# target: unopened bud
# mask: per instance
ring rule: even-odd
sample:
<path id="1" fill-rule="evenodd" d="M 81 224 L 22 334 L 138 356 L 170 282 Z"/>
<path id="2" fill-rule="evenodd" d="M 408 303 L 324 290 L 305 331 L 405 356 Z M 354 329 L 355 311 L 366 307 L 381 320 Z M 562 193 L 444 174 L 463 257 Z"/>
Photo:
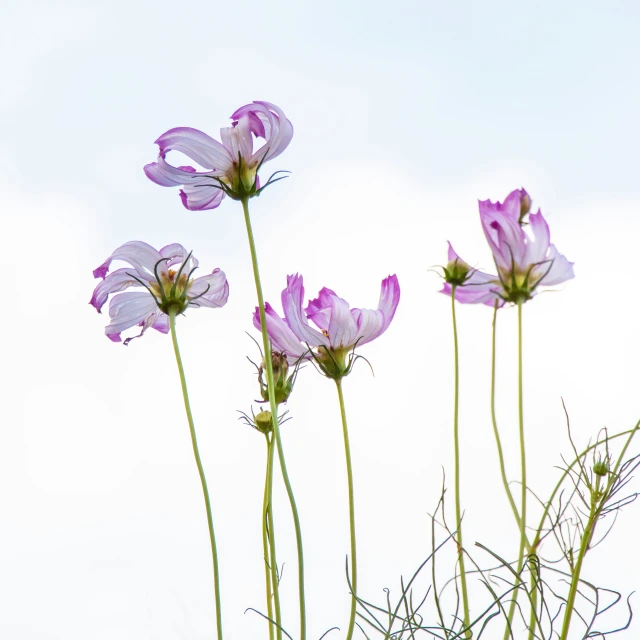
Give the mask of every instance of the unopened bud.
<path id="1" fill-rule="evenodd" d="M 520 200 L 520 214 L 519 221 L 521 225 L 525 217 L 530 211 L 532 202 L 531 198 L 524 188 L 519 190 Z"/>
<path id="2" fill-rule="evenodd" d="M 271 431 L 272 427 L 272 416 L 271 412 L 267 410 L 263 410 L 256 414 L 254 419 L 256 428 L 259 431 L 263 433 L 267 433 Z"/>
<path id="3" fill-rule="evenodd" d="M 293 388 L 293 383 L 294 375 L 287 379 L 289 367 L 286 354 L 273 351 L 271 355 L 272 368 L 273 372 L 275 402 L 278 405 L 286 402 Z M 269 399 L 268 380 L 265 381 L 262 375 L 266 368 L 263 364 L 260 368 L 260 375 L 259 380 L 260 384 L 261 396 L 266 403 Z"/>
<path id="4" fill-rule="evenodd" d="M 446 267 L 443 268 L 445 281 L 453 286 L 462 286 L 469 277 L 472 270 L 470 266 L 459 258 L 448 263 Z"/>
<path id="5" fill-rule="evenodd" d="M 593 471 L 596 475 L 601 476 L 606 476 L 609 471 L 608 464 L 603 461 L 597 461 L 593 466 Z"/>

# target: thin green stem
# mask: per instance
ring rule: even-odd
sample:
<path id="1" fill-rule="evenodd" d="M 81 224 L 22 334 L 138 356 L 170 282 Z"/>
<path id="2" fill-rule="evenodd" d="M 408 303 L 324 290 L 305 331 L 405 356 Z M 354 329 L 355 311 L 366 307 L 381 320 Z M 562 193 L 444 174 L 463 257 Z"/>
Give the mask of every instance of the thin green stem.
<path id="1" fill-rule="evenodd" d="M 497 424 L 495 403 L 496 395 L 496 331 L 497 323 L 498 301 L 494 307 L 494 312 L 492 326 L 491 385 L 491 415 L 493 428 L 498 454 L 502 483 L 510 505 L 519 530 L 521 529 L 521 519 L 507 479 L 502 446 Z"/>
<path id="2" fill-rule="evenodd" d="M 177 339 L 175 319 L 175 312 L 169 313 L 172 340 L 181 383 L 183 397 L 191 438 L 194 455 L 202 487 L 205 502 L 212 556 L 217 634 L 218 640 L 223 639 L 220 594 L 219 569 L 217 551 L 210 500 L 205 476 L 199 452 L 194 423 L 191 410 L 184 370 Z"/>
<path id="3" fill-rule="evenodd" d="M 459 431 L 459 360 L 457 326 L 455 308 L 455 297 L 456 285 L 454 284 L 451 291 L 454 352 L 454 470 L 456 524 L 457 534 L 456 534 L 463 605 L 463 619 L 466 638 L 472 638 L 470 627 L 470 616 L 464 556 L 460 491 Z"/>
<path id="4" fill-rule="evenodd" d="M 601 444 L 600 441 L 588 446 L 578 457 L 577 456 L 564 471 L 554 488 L 549 499 L 546 504 L 531 547 L 535 550 L 541 541 L 543 528 L 553 501 L 557 493 L 575 465 L 587 454 Z M 640 429 L 640 421 L 638 421 L 634 428 L 611 436 L 607 436 L 607 440 L 612 440 L 629 434 L 629 437 L 623 448 L 621 456 L 618 460 L 621 460 L 632 439 Z"/>
<path id="5" fill-rule="evenodd" d="M 272 499 L 273 465 L 274 441 L 265 433 L 265 438 L 267 446 L 267 460 L 262 519 L 263 552 L 265 567 L 265 575 L 268 619 L 274 620 L 273 615 L 275 606 L 275 627 L 278 639 L 282 638 L 280 604 L 276 554 L 275 533 L 273 525 L 273 515 L 271 507 Z M 273 640 L 274 632 L 274 624 L 269 624 L 269 639 Z"/>
<path id="6" fill-rule="evenodd" d="M 520 538 L 516 572 L 522 585 L 523 583 L 521 574 L 523 569 L 525 549 L 527 548 L 526 523 L 527 507 L 526 451 L 525 446 L 523 400 L 523 361 L 522 348 L 523 344 L 522 331 L 522 304 L 520 300 L 517 304 L 518 314 L 518 414 L 520 449 L 521 479 Z M 511 601 L 508 616 L 508 622 L 505 632 L 505 640 L 510 636 L 519 589 L 515 589 L 514 596 Z"/>
<path id="7" fill-rule="evenodd" d="M 260 278 L 257 256 L 248 207 L 248 198 L 244 198 L 242 202 L 245 222 L 250 249 L 255 283 L 258 302 L 268 389 L 270 408 L 272 415 L 272 423 L 273 435 L 275 439 L 282 476 L 290 504 L 295 529 L 298 563 L 298 578 L 300 625 L 300 640 L 306 640 L 306 615 L 304 581 L 304 565 L 302 536 L 298 512 L 287 470 L 278 422 L 278 409 L 275 399 L 275 388 L 270 344 L 266 328 L 266 321 L 264 301 Z"/>
<path id="8" fill-rule="evenodd" d="M 350 539 L 351 557 L 351 586 L 352 594 L 349 624 L 346 639 L 351 640 L 354 631 L 357 600 L 357 552 L 356 541 L 355 518 L 354 492 L 352 466 L 347 423 L 341 379 L 336 379 L 335 381 L 338 394 L 341 416 L 344 442 L 347 473 L 349 506 Z"/>
<path id="9" fill-rule="evenodd" d="M 591 506 L 587 524 L 583 532 L 581 543 L 575 566 L 572 572 L 572 577 L 565 612 L 561 634 L 558 640 L 567 640 L 570 624 L 574 610 L 575 602 L 583 563 L 595 531 L 596 526 L 613 485 L 617 478 L 617 474 L 632 439 L 638 429 L 639 422 L 630 433 L 613 469 L 610 473 L 609 480 L 605 489 L 602 492 L 600 488 L 601 480 L 600 476 L 596 476 L 596 486 L 592 491 Z M 578 460 L 587 453 L 587 449 Z"/>
<path id="10" fill-rule="evenodd" d="M 573 611 L 574 613 L 575 600 L 580 579 L 580 576 L 584 558 L 587 552 L 594 533 L 596 524 L 599 517 L 602 504 L 600 500 L 592 499 L 590 511 L 586 526 L 583 532 L 580 548 L 574 569 L 572 573 L 572 578 L 566 605 L 561 634 L 559 640 L 566 640 L 568 634 Z M 600 476 L 596 477 L 596 495 L 600 489 Z"/>

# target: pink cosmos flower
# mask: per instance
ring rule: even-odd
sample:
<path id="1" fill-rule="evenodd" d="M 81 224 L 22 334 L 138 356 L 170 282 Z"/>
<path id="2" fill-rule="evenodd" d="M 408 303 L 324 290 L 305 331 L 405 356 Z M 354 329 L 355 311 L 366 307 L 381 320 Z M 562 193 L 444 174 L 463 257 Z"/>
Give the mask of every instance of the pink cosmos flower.
<path id="1" fill-rule="evenodd" d="M 370 342 L 385 332 L 394 316 L 400 297 L 400 290 L 397 276 L 392 275 L 382 281 L 379 304 L 376 310 L 350 308 L 347 302 L 330 289 L 323 288 L 316 299 L 310 301 L 303 311 L 304 288 L 302 275 L 287 276 L 287 288 L 283 290 L 281 297 L 285 317 L 281 318 L 269 304 L 265 305 L 267 329 L 274 351 L 283 353 L 290 359 L 313 358 L 329 378 L 340 378 L 349 372 L 354 359 L 347 357 L 355 347 Z M 256 307 L 253 318 L 255 327 L 261 329 L 259 311 Z M 317 328 L 309 324 L 310 319 Z"/>
<path id="2" fill-rule="evenodd" d="M 496 276 L 473 270 L 468 271 L 469 278 L 456 286 L 456 300 L 465 303 L 483 303 L 494 306 L 496 298 L 513 303 L 525 302 L 531 298 L 539 286 L 554 286 L 574 277 L 573 266 L 551 243 L 549 227 L 540 211 L 535 214 L 529 214 L 531 199 L 523 188 L 510 193 L 503 203 L 488 200 L 479 202 L 480 215 L 482 227 L 492 252 L 498 272 Z M 449 261 L 458 261 L 468 267 L 449 246 Z M 451 294 L 451 287 L 446 285 L 441 292 Z"/>
<path id="3" fill-rule="evenodd" d="M 143 287 L 144 291 L 122 293 L 113 297 L 109 305 L 110 323 L 105 330 L 107 337 L 116 343 L 121 341 L 120 333 L 136 325 L 142 327 L 140 334 L 126 339 L 124 345 L 134 338 L 142 336 L 149 327 L 166 334 L 169 330 L 169 314 L 181 314 L 188 306 L 217 308 L 225 305 L 228 299 L 229 289 L 224 272 L 216 268 L 211 274 L 195 279 L 190 278 L 198 265 L 198 261 L 180 244 L 171 244 L 158 251 L 144 242 L 132 241 L 126 243 L 114 251 L 105 262 L 93 271 L 94 278 L 104 278 L 94 290 L 90 303 L 99 313 L 110 295 L 131 287 Z M 132 266 L 108 272 L 113 260 L 124 261 Z"/>
<path id="4" fill-rule="evenodd" d="M 197 129 L 182 127 L 171 129 L 160 136 L 155 142 L 159 147 L 158 161 L 145 166 L 144 171 L 148 178 L 162 186 L 183 186 L 180 196 L 185 207 L 190 210 L 214 209 L 219 206 L 225 194 L 235 199 L 257 195 L 271 182 L 273 177 L 261 188 L 257 173 L 263 163 L 280 155 L 291 141 L 293 134 L 292 124 L 277 106 L 267 102 L 255 101 L 236 110 L 231 117 L 233 125 L 220 129 L 221 143 Z M 167 153 L 172 150 L 182 152 L 206 170 L 198 171 L 192 166 L 173 167 L 166 160 Z M 264 139 L 264 144 L 254 151 L 254 137 Z"/>
<path id="5" fill-rule="evenodd" d="M 472 304 L 482 303 L 493 307 L 497 300 L 499 308 L 506 303 L 501 297 L 502 286 L 497 276 L 483 272 L 473 268 L 458 256 L 449 242 L 448 257 L 448 263 L 445 269 L 445 281 L 441 293 L 451 296 L 452 284 L 456 286 L 455 298 L 458 302 Z"/>

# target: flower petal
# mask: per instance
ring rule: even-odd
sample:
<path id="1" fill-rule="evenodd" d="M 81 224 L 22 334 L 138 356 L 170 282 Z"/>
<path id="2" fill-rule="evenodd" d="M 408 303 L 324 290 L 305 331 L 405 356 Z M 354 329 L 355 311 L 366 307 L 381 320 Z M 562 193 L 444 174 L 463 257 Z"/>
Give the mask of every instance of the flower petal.
<path id="1" fill-rule="evenodd" d="M 118 247 L 104 263 L 95 269 L 93 273 L 94 277 L 105 277 L 113 260 L 120 260 L 129 263 L 136 270 L 138 277 L 146 281 L 155 280 L 154 268 L 158 264 L 158 271 L 166 270 L 164 261 L 158 251 L 146 243 L 139 241 L 130 241 Z"/>
<path id="2" fill-rule="evenodd" d="M 225 273 L 217 267 L 211 274 L 200 277 L 194 280 L 189 290 L 188 298 L 191 302 L 194 298 L 198 298 L 192 302 L 194 306 L 200 306 L 212 308 L 218 308 L 224 306 L 228 300 L 229 290 L 229 286 L 227 282 Z"/>
<path id="3" fill-rule="evenodd" d="M 547 260 L 551 261 L 551 265 L 545 276 L 542 278 L 541 283 L 546 286 L 551 286 L 559 284 L 575 277 L 573 269 L 573 263 L 568 261 L 566 257 L 558 252 L 555 245 L 551 244 Z"/>
<path id="4" fill-rule="evenodd" d="M 332 298 L 338 296 L 335 292 L 325 287 L 319 293 L 318 298 L 309 301 L 305 311 L 307 318 L 313 322 L 322 331 L 328 332 L 332 306 Z"/>
<path id="5" fill-rule="evenodd" d="M 210 170 L 214 169 L 223 171 L 227 171 L 232 166 L 234 159 L 227 148 L 222 144 L 203 132 L 193 128 L 185 127 L 178 127 L 170 130 L 161 135 L 155 142 L 160 148 L 161 157 L 165 157 L 168 151 L 174 150 L 185 154 L 204 168 Z"/>
<path id="6" fill-rule="evenodd" d="M 220 205 L 225 196 L 224 191 L 213 184 L 201 184 L 199 185 L 185 185 L 183 190 L 181 190 L 179 194 L 181 198 L 183 206 L 189 210 L 195 211 L 215 209 Z"/>
<path id="7" fill-rule="evenodd" d="M 307 347 L 301 343 L 286 323 L 275 311 L 268 302 L 265 305 L 265 315 L 267 330 L 272 345 L 273 351 L 284 353 L 294 361 L 302 357 L 310 358 L 311 356 Z M 254 325 L 257 329 L 261 330 L 260 316 L 258 307 L 256 307 L 253 316 L 253 321 Z"/>
<path id="8" fill-rule="evenodd" d="M 105 333 L 113 340 L 110 336 L 119 335 L 123 331 L 136 325 L 143 325 L 143 332 L 156 321 L 160 312 L 153 297 L 147 292 L 125 292 L 118 295 L 111 299 L 109 310 L 111 322 L 105 329 Z"/>
<path id="9" fill-rule="evenodd" d="M 182 264 L 190 254 L 189 263 L 182 272 L 189 274 L 191 270 L 197 267 L 199 263 L 195 257 L 186 250 L 184 246 L 178 243 L 173 243 L 160 249 L 161 256 L 166 259 L 166 265 L 168 268 L 178 264 Z"/>
<path id="10" fill-rule="evenodd" d="M 480 213 L 482 226 L 487 240 L 488 241 L 498 268 L 510 272 L 514 266 L 523 271 L 528 266 L 525 259 L 526 249 L 526 241 L 525 234 L 518 221 L 496 212 Z"/>
<path id="11" fill-rule="evenodd" d="M 548 225 L 540 211 L 529 216 L 531 236 L 528 240 L 525 261 L 527 265 L 532 265 L 542 263 L 547 257 L 550 245 L 550 233 Z"/>
<path id="12" fill-rule="evenodd" d="M 332 296 L 331 301 L 331 316 L 328 331 L 330 343 L 333 348 L 349 347 L 355 344 L 358 336 L 358 327 L 356 321 L 350 311 L 349 304 L 343 299 L 337 296 Z"/>
<path id="13" fill-rule="evenodd" d="M 309 326 L 307 319 L 302 309 L 304 294 L 303 277 L 295 273 L 295 275 L 287 277 L 287 288 L 283 290 L 281 296 L 282 304 L 286 321 L 298 340 L 312 347 L 316 347 L 320 345 L 330 347 L 330 341 L 326 336 Z"/>
<path id="14" fill-rule="evenodd" d="M 90 303 L 101 314 L 101 309 L 107 300 L 110 294 L 122 291 L 131 286 L 140 286 L 139 281 L 132 277 L 131 272 L 136 270 L 130 268 L 121 268 L 107 275 L 106 278 L 99 283 L 94 290 Z"/>
<path id="15" fill-rule="evenodd" d="M 252 134 L 265 139 L 265 144 L 252 155 L 251 164 L 257 165 L 261 161 L 267 161 L 281 154 L 289 144 L 293 135 L 293 127 L 280 108 L 271 103 L 262 101 L 255 101 L 251 104 L 247 104 L 235 111 L 231 118 L 238 121 L 245 116 L 249 118 Z M 261 121 L 263 131 L 262 136 L 254 119 Z"/>

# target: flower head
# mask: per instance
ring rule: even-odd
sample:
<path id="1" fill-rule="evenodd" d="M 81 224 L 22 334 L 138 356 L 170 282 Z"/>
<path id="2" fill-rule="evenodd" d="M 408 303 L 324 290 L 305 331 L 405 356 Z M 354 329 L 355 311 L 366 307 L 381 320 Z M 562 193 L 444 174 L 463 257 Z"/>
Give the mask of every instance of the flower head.
<path id="1" fill-rule="evenodd" d="M 517 189 L 510 193 L 503 202 L 479 201 L 479 208 L 482 227 L 492 252 L 497 271 L 496 276 L 469 268 L 461 282 L 455 282 L 455 299 L 463 303 L 483 303 L 492 306 L 498 301 L 499 307 L 506 302 L 521 303 L 531 299 L 539 286 L 554 286 L 574 277 L 573 266 L 550 242 L 549 228 L 541 212 L 530 214 L 531 200 L 525 189 Z M 449 263 L 445 271 L 445 279 L 449 270 L 453 273 L 462 272 L 464 263 L 449 244 Z M 453 282 L 450 277 L 443 288 L 442 293 L 451 294 Z M 528 224 L 524 219 L 528 215 Z"/>
<path id="2" fill-rule="evenodd" d="M 257 172 L 263 163 L 281 154 L 291 141 L 293 134 L 292 124 L 277 106 L 267 102 L 255 101 L 236 110 L 231 117 L 233 124 L 220 130 L 221 143 L 197 129 L 185 127 L 174 128 L 164 133 L 155 141 L 159 148 L 158 161 L 145 166 L 144 171 L 148 178 L 162 186 L 183 186 L 180 196 L 185 207 L 190 210 L 214 209 L 219 206 L 225 194 L 235 199 L 240 199 L 257 195 L 272 182 L 273 175 L 261 188 Z M 190 166 L 173 167 L 166 160 L 167 152 L 174 150 L 185 154 L 206 170 L 200 171 Z M 263 138 L 264 144 L 254 151 L 254 139 Z"/>
<path id="3" fill-rule="evenodd" d="M 267 331 L 275 351 L 286 354 L 289 359 L 313 358 L 327 376 L 336 379 L 348 374 L 353 363 L 352 355 L 354 348 L 373 340 L 385 332 L 394 316 L 399 301 L 400 289 L 396 275 L 390 276 L 382 281 L 379 305 L 376 310 L 350 308 L 347 302 L 330 289 L 323 288 L 316 299 L 309 301 L 307 307 L 303 310 L 304 289 L 302 276 L 296 274 L 287 278 L 287 288 L 283 290 L 281 298 L 285 317 L 281 318 L 269 304 L 265 305 Z M 259 309 L 254 312 L 254 325 L 260 330 Z M 309 325 L 310 319 L 317 328 Z"/>
<path id="4" fill-rule="evenodd" d="M 520 189 L 509 194 L 501 211 L 485 202 L 480 202 L 480 214 L 482 227 L 493 255 L 502 289 L 501 297 L 511 302 L 523 302 L 530 299 L 537 288 L 542 285 L 551 286 L 559 284 L 574 277 L 573 266 L 550 242 L 550 233 L 548 225 L 540 211 L 529 215 L 527 229 L 523 227 L 521 214 L 516 217 L 514 205 L 509 212 L 504 208 L 509 200 L 516 201 L 514 194 L 520 194 Z"/>
<path id="5" fill-rule="evenodd" d="M 458 256 L 449 242 L 448 257 L 448 263 L 444 270 L 445 283 L 441 292 L 450 296 L 455 286 L 455 297 L 458 302 L 465 303 L 483 303 L 494 307 L 497 301 L 498 306 L 503 306 L 505 302 L 500 296 L 501 284 L 498 277 L 473 268 Z"/>
<path id="6" fill-rule="evenodd" d="M 189 306 L 220 307 L 227 303 L 229 289 L 225 274 L 219 269 L 215 269 L 211 274 L 195 279 L 191 277 L 199 262 L 180 244 L 171 244 L 158 251 L 144 242 L 132 241 L 126 243 L 114 251 L 104 263 L 93 271 L 94 277 L 103 279 L 94 290 L 90 303 L 99 313 L 110 295 L 131 287 L 142 287 L 146 291 L 122 293 L 112 298 L 109 305 L 110 323 L 105 330 L 107 337 L 116 343 L 121 341 L 120 333 L 136 325 L 142 327 L 139 337 L 150 327 L 166 334 L 169 330 L 169 314 L 180 314 Z M 109 273 L 110 265 L 115 259 L 125 262 L 132 266 L 118 269 Z M 125 340 L 125 345 L 130 341 L 131 337 Z"/>

